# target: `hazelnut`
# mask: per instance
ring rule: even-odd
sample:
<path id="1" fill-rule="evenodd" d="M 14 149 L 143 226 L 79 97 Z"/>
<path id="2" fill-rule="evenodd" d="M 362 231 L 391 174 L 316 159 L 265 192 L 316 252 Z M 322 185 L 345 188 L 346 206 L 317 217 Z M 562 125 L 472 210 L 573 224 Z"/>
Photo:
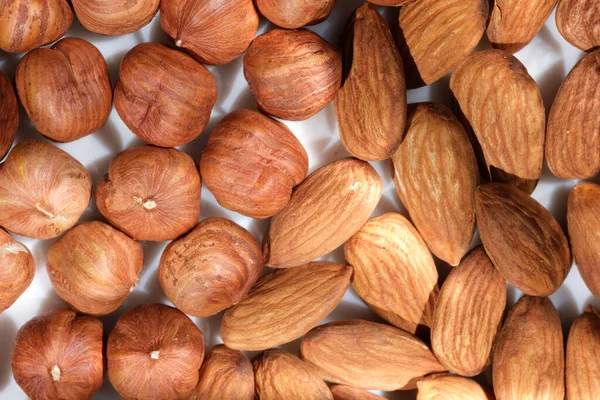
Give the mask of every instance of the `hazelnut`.
<path id="1" fill-rule="evenodd" d="M 94 221 L 76 226 L 70 230 L 50 247 L 47 260 L 47 271 L 54 288 L 61 298 L 79 312 L 94 315 L 106 315 L 117 309 L 126 299 L 137 283 L 143 264 L 143 252 L 140 244 L 117 230 L 101 222 Z"/>
<path id="2" fill-rule="evenodd" d="M 247 294 L 258 277 L 263 265 L 262 254 L 260 246 L 251 234 L 243 228 L 231 221 L 221 218 L 210 218 L 201 222 L 189 234 L 170 243 L 165 250 L 161 258 L 158 271 L 159 280 L 164 292 L 176 307 L 187 314 L 200 317 L 210 316 L 239 302 Z"/>
<path id="3" fill-rule="evenodd" d="M 74 225 L 88 206 L 91 196 L 92 180 L 84 166 L 66 152 L 48 143 L 38 140 L 26 140 L 16 145 L 9 154 L 4 163 L 0 165 L 0 225 L 17 234 L 37 239 L 47 239 L 56 237 Z"/>
<path id="4" fill-rule="evenodd" d="M 10 307 L 30 285 L 35 275 L 35 262 L 31 254 L 25 245 L 13 239 L 12 236 L 0 228 L 0 313 Z"/>
<path id="5" fill-rule="evenodd" d="M 305 120 L 317 113 L 333 100 L 341 85 L 342 75 L 342 65 L 340 53 L 314 32 L 305 29 L 293 30 L 274 29 L 256 38 L 250 46 L 244 58 L 244 74 L 257 103 L 258 108 L 268 114 L 287 120 Z"/>
<path id="6" fill-rule="evenodd" d="M 321 22 L 327 18 L 331 12 L 336 0 L 256 0 L 256 6 L 261 14 L 273 23 L 283 28 L 293 29 L 300 28 L 307 25 L 312 25 Z"/>
<path id="7" fill-rule="evenodd" d="M 251 0 L 162 0 L 160 6 L 160 20 L 162 28 L 174 41 L 176 46 L 186 49 L 193 57 L 203 63 L 212 65 L 225 64 L 240 56 L 246 50 L 253 39 L 258 29 L 259 17 Z"/>
<path id="8" fill-rule="evenodd" d="M 123 314 L 110 334 L 107 343 L 108 377 L 112 385 L 124 399 L 187 399 L 198 382 L 200 369 L 204 356 L 204 342 L 202 332 L 185 314 L 171 307 L 159 304 L 137 306 Z"/>
<path id="9" fill-rule="evenodd" d="M 67 0 L 3 0 L 0 4 L 0 49 L 10 53 L 19 53 L 28 51 L 38 47 L 46 45 L 60 39 L 72 25 L 73 15 Z"/>
<path id="10" fill-rule="evenodd" d="M 96 203 L 99 210 L 113 225 L 137 240 L 159 241 L 172 240 L 192 229 L 198 221 L 200 214 L 201 179 L 197 169 L 191 157 L 176 149 L 167 149 L 148 146 L 141 146 L 121 152 L 110 164 L 108 173 L 98 184 L 96 194 Z"/>
<path id="11" fill-rule="evenodd" d="M 45 136 L 57 142 L 68 142 L 78 139 L 96 131 L 106 123 L 112 108 L 112 91 L 106 63 L 101 53 L 89 42 L 76 38 L 67 38 L 58 42 L 50 49 L 44 48 L 33 50 L 23 57 L 18 65 L 16 75 L 16 87 L 22 104 L 37 130 Z"/>
<path id="12" fill-rule="evenodd" d="M 126 1 L 104 0 L 72 0 L 73 8 L 78 19 L 85 28 L 93 32 L 105 35 L 121 35 L 137 31 L 149 23 L 157 12 L 160 0 L 130 0 Z"/>
<path id="13" fill-rule="evenodd" d="M 247 110 L 238 110 L 228 115 L 218 124 L 211 134 L 201 159 L 200 168 L 202 178 L 221 206 L 248 216 L 261 219 L 269 218 L 284 208 L 290 199 L 293 187 L 297 185 L 306 177 L 308 169 L 308 157 L 302 145 L 285 125 L 258 112 Z"/>
<path id="14" fill-rule="evenodd" d="M 99 389 L 103 382 L 104 367 L 103 352 L 103 327 L 101 322 L 93 317 L 81 316 L 70 310 L 56 310 L 48 314 L 34 318 L 21 327 L 17 334 L 12 350 L 11 363 L 15 381 L 31 399 L 90 399 Z"/>
<path id="15" fill-rule="evenodd" d="M 163 147 L 174 147 L 186 144 L 201 134 L 209 120 L 211 111 L 217 100 L 217 87 L 215 79 L 209 70 L 185 54 L 156 43 L 144 43 L 133 48 L 123 59 L 120 69 L 120 78 L 116 85 L 114 97 L 115 107 L 120 116 L 131 131 L 148 143 Z"/>
<path id="16" fill-rule="evenodd" d="M 19 117 L 18 104 L 13 87 L 8 77 L 0 71 L 0 158 L 4 158 L 12 145 L 15 138 L 19 123 Z"/>

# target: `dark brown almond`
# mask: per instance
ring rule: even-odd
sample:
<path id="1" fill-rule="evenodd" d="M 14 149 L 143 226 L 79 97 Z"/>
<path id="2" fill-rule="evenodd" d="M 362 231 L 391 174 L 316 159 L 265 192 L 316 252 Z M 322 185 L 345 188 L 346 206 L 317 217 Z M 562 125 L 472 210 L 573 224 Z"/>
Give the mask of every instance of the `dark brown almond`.
<path id="1" fill-rule="evenodd" d="M 566 353 L 566 385 L 568 398 L 578 400 L 592 400 L 600 398 L 600 316 L 597 310 L 591 306 L 587 306 L 583 314 L 578 317 L 572 324 L 568 338 Z"/>

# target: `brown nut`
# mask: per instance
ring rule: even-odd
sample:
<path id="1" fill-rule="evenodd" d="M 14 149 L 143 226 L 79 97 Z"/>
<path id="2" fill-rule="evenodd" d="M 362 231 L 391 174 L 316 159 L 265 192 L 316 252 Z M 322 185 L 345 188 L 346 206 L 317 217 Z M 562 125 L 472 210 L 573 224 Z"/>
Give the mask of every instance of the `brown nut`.
<path id="1" fill-rule="evenodd" d="M 35 239 L 47 239 L 56 237 L 73 226 L 87 208 L 91 197 L 92 180 L 85 167 L 63 150 L 45 142 L 37 140 L 27 140 L 16 144 L 0 168 L 0 225 L 15 233 Z"/>
<path id="2" fill-rule="evenodd" d="M 321 110 L 334 99 L 341 85 L 342 75 L 342 65 L 340 53 L 317 34 L 305 29 L 294 30 L 274 29 L 254 39 L 244 58 L 244 74 L 254 96 L 258 108 L 268 114 L 287 120 L 306 120 Z"/>
<path id="3" fill-rule="evenodd" d="M 104 369 L 103 348 L 103 327 L 101 322 L 93 317 L 81 316 L 70 310 L 56 310 L 48 314 L 34 318 L 21 327 L 14 341 L 11 358 L 11 364 L 15 381 L 31 399 L 90 399 L 100 388 L 103 382 Z"/>
<path id="4" fill-rule="evenodd" d="M 121 35 L 137 31 L 150 22 L 158 10 L 160 0 L 132 0 L 126 1 L 104 0 L 72 0 L 74 10 L 78 19 L 85 28 L 93 32 L 105 35 Z"/>
<path id="5" fill-rule="evenodd" d="M 556 24 L 559 31 L 564 38 L 575 47 L 585 51 L 590 51 L 600 46 L 600 3 L 595 0 L 559 0 L 556 12 Z"/>
<path id="6" fill-rule="evenodd" d="M 200 202 L 201 180 L 196 167 L 190 156 L 176 149 L 166 149 L 147 146 L 142 146 L 126 150 L 119 154 L 112 160 L 107 174 L 98 185 L 96 193 L 96 203 L 99 210 L 113 225 L 137 240 L 160 241 L 175 239 L 196 226 L 200 213 Z"/>
<path id="7" fill-rule="evenodd" d="M 140 244 L 112 227 L 101 222 L 94 221 L 75 226 L 50 247 L 47 260 L 47 269 L 50 280 L 59 296 L 77 311 L 93 315 L 105 315 L 114 311 L 123 303 L 135 286 L 139 278 L 139 274 L 143 266 L 143 253 Z"/>
<path id="8" fill-rule="evenodd" d="M 10 53 L 22 53 L 53 42 L 61 38 L 71 26 L 73 19 L 73 14 L 67 0 L 3 0 L 0 6 L 0 49 Z"/>
<path id="9" fill-rule="evenodd" d="M 385 398 L 374 394 L 368 391 L 350 386 L 346 385 L 336 385 L 331 387 L 331 391 L 333 395 L 334 400 L 384 400 Z"/>
<path id="10" fill-rule="evenodd" d="M 12 236 L 0 228 L 0 314 L 12 305 L 29 286 L 34 278 L 35 272 L 35 262 L 32 255 L 25 245 L 13 239 Z"/>
<path id="11" fill-rule="evenodd" d="M 421 380 L 417 383 L 418 391 L 417 400 L 494 400 L 494 396 L 490 393 L 486 392 L 478 383 L 471 379 L 449 374 L 442 373 L 430 375 Z"/>
<path id="12" fill-rule="evenodd" d="M 121 316 L 108 338 L 106 355 L 109 380 L 120 396 L 127 400 L 141 399 L 188 399 L 198 382 L 200 369 L 204 356 L 204 341 L 202 332 L 185 314 L 171 307 L 160 304 L 136 306 Z"/>
<path id="13" fill-rule="evenodd" d="M 16 86 L 21 102 L 37 130 L 47 137 L 58 142 L 69 142 L 80 138 L 99 130 L 106 122 L 112 109 L 112 91 L 106 63 L 101 53 L 89 42 L 76 38 L 66 38 L 55 44 L 51 49 L 43 48 L 29 52 L 18 64 L 16 75 Z"/>
<path id="14" fill-rule="evenodd" d="M 330 14 L 335 3 L 335 0 L 256 0 L 256 7 L 260 13 L 273 23 L 283 28 L 292 29 L 296 29 L 308 25 L 316 24 L 326 19 Z"/>
<path id="15" fill-rule="evenodd" d="M 209 120 L 211 111 L 217 100 L 217 87 L 215 79 L 208 69 L 185 54 L 156 43 L 144 43 L 135 47 L 126 54 L 120 66 L 120 76 L 115 87 L 114 100 L 116 110 L 129 129 L 146 142 L 160 147 L 174 147 L 186 144 L 201 134 Z"/>
<path id="16" fill-rule="evenodd" d="M 259 17 L 251 0 L 162 0 L 160 6 L 160 20 L 162 28 L 174 41 L 176 46 L 184 48 L 195 58 L 203 63 L 212 65 L 225 64 L 240 56 L 248 47 L 252 41 L 258 29 Z"/>
<path id="17" fill-rule="evenodd" d="M 176 307 L 187 314 L 200 317 L 208 317 L 234 305 L 244 298 L 256 280 L 263 266 L 262 254 L 260 246 L 249 232 L 234 222 L 221 218 L 209 218 L 202 221 L 188 234 L 170 243 L 165 250 L 161 258 L 158 270 L 158 275 L 162 289 Z"/>
<path id="18" fill-rule="evenodd" d="M 216 127 L 211 134 L 201 159 L 200 168 L 202 179 L 221 206 L 251 217 L 262 219 L 271 217 L 283 209 L 289 201 L 294 187 L 304 180 L 308 171 L 308 157 L 304 148 L 289 129 L 283 124 L 255 111 L 245 110 L 237 110 L 225 117 Z"/>
<path id="19" fill-rule="evenodd" d="M 410 2 L 420 1 L 418 0 L 367 0 L 371 3 L 383 6 L 400 6 Z"/>
<path id="20" fill-rule="evenodd" d="M 0 71 L 0 159 L 6 155 L 12 145 L 15 138 L 19 123 L 19 112 L 17 99 L 12 84 L 9 79 L 4 73 Z"/>
<path id="21" fill-rule="evenodd" d="M 596 309 L 592 306 L 588 305 L 580 316 L 575 319 L 570 329 L 566 349 L 566 381 L 567 395 L 568 399 L 572 399 L 591 400 L 600 398 L 600 360 L 598 356 L 600 353 L 600 315 Z"/>

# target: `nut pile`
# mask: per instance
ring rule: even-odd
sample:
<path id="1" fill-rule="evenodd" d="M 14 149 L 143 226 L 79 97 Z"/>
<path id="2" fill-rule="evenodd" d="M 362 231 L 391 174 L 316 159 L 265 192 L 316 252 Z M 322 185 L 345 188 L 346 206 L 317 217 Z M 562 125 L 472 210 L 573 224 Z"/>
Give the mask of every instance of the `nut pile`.
<path id="1" fill-rule="evenodd" d="M 47 274 L 57 295 L 71 307 L 40 315 L 20 327 L 9 355 L 14 381 L 32 400 L 90 399 L 107 380 L 123 399 L 270 400 L 383 400 L 370 391 L 416 390 L 418 400 L 600 399 L 600 313 L 590 305 L 564 335 L 559 313 L 548 298 L 565 282 L 574 260 L 590 292 L 600 299 L 600 185 L 582 181 L 571 190 L 566 215 L 568 231 L 531 195 L 540 179 L 544 160 L 557 179 L 590 179 L 600 171 L 600 49 L 600 0 L 372 0 L 358 7 L 347 22 L 341 43 L 330 43 L 305 26 L 323 22 L 342 1 L 330 0 L 0 0 L 0 52 L 24 53 L 15 69 L 15 82 L 0 72 L 0 157 L 0 238 L 0 313 L 9 308 L 29 287 L 37 273 L 33 254 L 10 233 L 40 240 L 55 239 L 47 251 Z M 528 45 L 556 7 L 557 28 L 568 42 L 587 53 L 565 78 L 547 115 L 540 88 L 514 53 Z M 71 142 L 96 132 L 107 123 L 113 106 L 128 129 L 147 144 L 117 153 L 97 183 L 79 161 L 50 142 Z M 199 160 L 176 148 L 194 141 L 206 129 L 220 90 L 209 66 L 226 64 L 239 57 L 257 110 L 233 110 L 213 128 Z M 343 146 L 352 156 L 324 165 L 309 175 L 308 153 L 289 127 L 278 120 L 298 121 L 310 118 L 332 103 Z M 64 36 L 76 18 L 86 30 L 108 36 L 137 32 L 157 15 L 172 44 L 142 43 L 124 53 L 114 88 L 103 54 L 87 40 Z M 142 241 L 167 242 L 154 278 L 173 307 L 157 302 L 122 310 L 145 268 Z M 247 229 L 225 218 L 200 218 L 202 182 L 223 208 L 256 219 L 271 219 L 261 243 Z M 389 164 L 398 196 L 407 212 L 372 216 L 380 201 L 385 183 L 370 162 L 386 160 Z M 326 320 L 351 287 L 379 319 Z M 407 104 L 407 90 L 431 84 L 448 75 L 452 104 L 427 103 Z M 220 313 L 222 344 L 206 350 L 204 334 L 190 317 L 205 318 Z M 44 139 L 18 140 L 20 115 L 24 111 Z M 102 221 L 79 222 L 93 195 Z M 346 263 L 324 262 L 321 258 L 342 247 Z M 114 328 L 108 330 L 99 318 L 123 310 Z M 509 287 L 525 293 L 511 309 L 506 308 Z M 382 7 L 394 7 L 397 16 L 391 25 L 381 16 Z M 298 354 L 276 348 L 299 339 Z M 274 25 L 257 37 L 261 15 Z M 443 264 L 452 271 L 442 280 L 437 268 Z M 486 48 L 474 51 L 487 34 Z"/>

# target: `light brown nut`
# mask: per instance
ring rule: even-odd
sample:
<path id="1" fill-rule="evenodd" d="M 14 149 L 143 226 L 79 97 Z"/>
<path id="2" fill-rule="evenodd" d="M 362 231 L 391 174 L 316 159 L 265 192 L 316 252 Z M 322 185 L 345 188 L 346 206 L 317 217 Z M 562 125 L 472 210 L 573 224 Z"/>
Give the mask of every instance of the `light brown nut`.
<path id="1" fill-rule="evenodd" d="M 160 0 L 132 0 L 126 1 L 104 0 L 72 0 L 73 7 L 78 19 L 85 28 L 91 31 L 105 35 L 121 35 L 137 31 L 149 23 L 157 12 L 159 6 Z"/>
<path id="2" fill-rule="evenodd" d="M 333 395 L 333 400 L 383 400 L 384 398 L 362 389 L 351 387 L 353 386 L 341 385 L 336 385 L 330 388 Z"/>
<path id="3" fill-rule="evenodd" d="M 296 29 L 308 25 L 312 25 L 321 22 L 327 18 L 331 12 L 336 0 L 256 0 L 255 3 L 259 12 L 271 22 L 283 28 L 292 29 Z"/>
<path id="4" fill-rule="evenodd" d="M 4 73 L 0 71 L 0 158 L 3 158 L 8 152 L 12 145 L 16 135 L 19 124 L 19 109 L 17 99 L 12 84 L 9 79 Z"/>
<path id="5" fill-rule="evenodd" d="M 433 374 L 421 380 L 417 384 L 418 391 L 417 400 L 493 400 L 494 397 L 486 392 L 478 383 L 470 379 L 458 376 L 447 374 Z"/>
<path id="6" fill-rule="evenodd" d="M 410 2 L 417 1 L 423 1 L 421 0 L 367 0 L 371 3 L 383 6 L 400 6 Z"/>
<path id="7" fill-rule="evenodd" d="M 590 51 L 595 48 L 600 46 L 600 3 L 595 0 L 559 0 L 556 12 L 556 24 L 559 31 L 564 38 L 575 47 L 585 51 Z"/>
<path id="8" fill-rule="evenodd" d="M 566 352 L 566 385 L 568 398 L 571 400 L 592 400 L 600 398 L 600 315 L 596 309 L 588 305 L 583 314 L 576 318 L 571 327 L 568 338 Z"/>
<path id="9" fill-rule="evenodd" d="M 21 243 L 15 240 L 12 236 L 2 229 L 0 229 L 0 314 L 14 303 L 30 285 L 33 280 L 36 269 L 35 261 L 28 248 Z"/>

